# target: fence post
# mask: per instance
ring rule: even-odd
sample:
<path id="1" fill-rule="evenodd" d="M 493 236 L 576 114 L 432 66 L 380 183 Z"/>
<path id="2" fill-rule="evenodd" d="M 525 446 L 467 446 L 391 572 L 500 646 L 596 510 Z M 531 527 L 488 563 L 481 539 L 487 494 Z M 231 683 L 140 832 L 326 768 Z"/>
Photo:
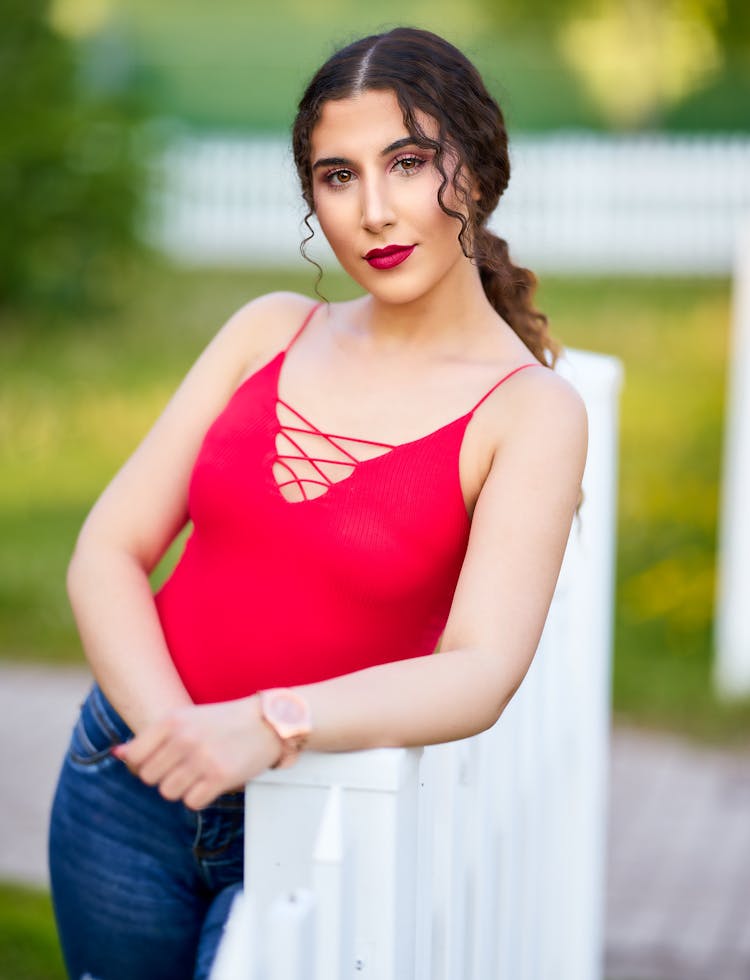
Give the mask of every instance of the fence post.
<path id="1" fill-rule="evenodd" d="M 747 609 L 750 596 L 750 224 L 738 238 L 733 283 L 732 326 L 728 348 L 726 416 L 720 512 L 715 637 L 714 682 L 718 693 L 726 698 L 750 696 L 750 616 Z"/>
<path id="2" fill-rule="evenodd" d="M 267 912 L 278 896 L 304 887 L 314 892 L 316 907 L 316 940 L 319 945 L 333 931 L 337 916 L 345 933 L 342 957 L 348 957 L 349 969 L 342 968 L 342 975 L 348 977 L 355 971 L 364 980 L 401 980 L 413 976 L 417 927 L 416 916 L 417 856 L 414 844 L 417 835 L 420 749 L 382 749 L 352 753 L 304 753 L 293 769 L 268 771 L 249 784 L 246 797 L 245 887 L 253 895 L 260 944 L 265 945 Z M 344 896 L 348 860 L 357 884 L 357 902 Z M 330 980 L 337 975 L 327 963 L 316 980 Z M 342 842 L 340 831 L 343 824 L 347 845 Z M 258 949 L 257 955 L 264 960 L 268 952 Z M 332 901 L 333 912 L 322 906 Z M 339 787 L 331 798 L 331 788 Z"/>
<path id="3" fill-rule="evenodd" d="M 571 980 L 593 980 L 602 976 L 603 968 L 607 790 L 608 785 L 611 673 L 617 498 L 619 389 L 623 379 L 621 363 L 614 358 L 583 351 L 569 351 L 574 380 L 587 403 L 589 415 L 589 461 L 583 483 L 584 499 L 580 521 L 574 520 L 568 574 L 569 594 L 566 598 L 566 642 L 570 672 L 566 680 L 566 711 L 581 713 L 568 727 L 569 751 L 576 759 L 567 788 L 571 810 L 569 847 L 575 858 L 568 894 L 567 923 L 576 941 L 565 953 Z"/>

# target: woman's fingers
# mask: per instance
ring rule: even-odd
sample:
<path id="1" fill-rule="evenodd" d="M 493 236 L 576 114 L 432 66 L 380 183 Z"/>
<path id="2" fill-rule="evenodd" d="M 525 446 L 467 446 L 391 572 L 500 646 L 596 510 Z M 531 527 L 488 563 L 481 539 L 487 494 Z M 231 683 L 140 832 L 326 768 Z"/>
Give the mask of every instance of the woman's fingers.
<path id="1" fill-rule="evenodd" d="M 160 745 L 139 767 L 138 774 L 142 781 L 149 785 L 157 785 L 161 787 L 165 779 L 176 770 L 190 768 L 195 771 L 194 753 L 181 742 L 174 738 L 163 741 Z"/>
<path id="2" fill-rule="evenodd" d="M 272 764 L 278 756 L 278 739 L 260 718 L 256 708 L 246 702 L 241 701 L 212 705 L 193 706 L 181 710 L 143 730 L 129 742 L 117 747 L 112 752 L 147 784 L 157 786 L 166 799 L 182 799 L 188 807 L 197 809 L 207 805 L 221 793 L 236 789 Z"/>
<path id="3" fill-rule="evenodd" d="M 207 784 L 212 782 L 210 760 L 195 742 L 175 732 L 156 741 L 156 747 L 149 755 L 145 755 L 152 742 L 146 743 L 146 748 L 135 739 L 113 752 L 147 785 L 157 786 L 163 798 L 174 801 L 185 798 L 188 791 L 199 782 L 203 784 L 203 791 L 200 798 L 204 797 Z M 211 799 L 206 798 L 205 806 Z"/>
<path id="4" fill-rule="evenodd" d="M 184 799 L 189 790 L 202 780 L 192 767 L 185 765 L 178 765 L 169 771 L 167 775 L 158 782 L 159 793 L 166 799 L 172 801 Z"/>
<path id="5" fill-rule="evenodd" d="M 188 809 L 199 810 L 207 806 L 215 800 L 224 790 L 218 790 L 207 780 L 202 779 L 195 782 L 187 792 L 182 797 L 183 802 Z"/>
<path id="6" fill-rule="evenodd" d="M 139 772 L 145 762 L 170 735 L 171 724 L 165 720 L 149 726 L 130 740 L 112 749 L 112 754 L 128 764 L 132 771 Z"/>
<path id="7" fill-rule="evenodd" d="M 164 797 L 170 799 L 180 799 L 198 779 L 211 784 L 221 781 L 222 768 L 215 756 L 215 747 L 212 752 L 206 744 L 205 734 L 184 719 L 168 719 L 145 730 L 128 742 L 113 749 L 113 754 L 122 761 L 146 784 L 158 787 Z"/>

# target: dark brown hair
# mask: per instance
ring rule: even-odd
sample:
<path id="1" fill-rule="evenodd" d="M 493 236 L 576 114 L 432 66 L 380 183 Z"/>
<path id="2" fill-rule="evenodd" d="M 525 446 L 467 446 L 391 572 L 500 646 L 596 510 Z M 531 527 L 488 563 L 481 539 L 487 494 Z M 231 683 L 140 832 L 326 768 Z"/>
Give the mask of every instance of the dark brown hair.
<path id="1" fill-rule="evenodd" d="M 326 101 L 347 98 L 368 90 L 394 91 L 402 111 L 405 126 L 417 145 L 435 150 L 434 162 L 442 178 L 437 200 L 444 212 L 460 221 L 459 240 L 464 253 L 476 262 L 485 294 L 496 311 L 507 321 L 540 362 L 553 367 L 560 347 L 549 335 L 547 317 L 533 306 L 532 298 L 538 281 L 531 271 L 511 263 L 507 242 L 491 233 L 486 225 L 510 179 L 508 137 L 502 112 L 486 88 L 478 71 L 458 49 L 435 34 L 419 29 L 402 27 L 358 40 L 335 53 L 315 74 L 300 100 L 292 134 L 294 158 L 304 199 L 309 209 L 304 220 L 311 234 L 302 244 L 302 250 L 313 234 L 309 221 L 314 211 L 310 152 L 312 133 Z M 444 194 L 449 182 L 444 162 L 448 153 L 458 158 L 459 165 L 452 169 L 451 183 L 459 199 L 464 202 L 468 218 L 444 204 Z M 417 109 L 432 117 L 438 124 L 437 139 L 430 139 L 416 120 Z M 469 191 L 469 177 L 474 178 L 479 200 L 474 201 Z"/>

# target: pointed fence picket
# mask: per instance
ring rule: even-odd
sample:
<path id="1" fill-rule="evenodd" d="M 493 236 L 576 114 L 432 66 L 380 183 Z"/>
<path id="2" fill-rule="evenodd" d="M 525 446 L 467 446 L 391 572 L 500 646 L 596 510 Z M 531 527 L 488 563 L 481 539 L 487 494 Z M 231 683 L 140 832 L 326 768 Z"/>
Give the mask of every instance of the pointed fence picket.
<path id="1" fill-rule="evenodd" d="M 589 413 L 589 452 L 583 484 L 584 503 L 572 529 L 555 593 L 536 656 L 519 690 L 492 729 L 471 738 L 421 749 L 386 749 L 340 754 L 305 753 L 293 769 L 266 773 L 247 786 L 245 894 L 237 898 L 212 976 L 213 980 L 531 980 L 599 980 L 602 975 L 604 876 L 618 401 L 621 373 L 618 361 L 601 355 L 571 350 L 560 368 L 582 393 Z"/>

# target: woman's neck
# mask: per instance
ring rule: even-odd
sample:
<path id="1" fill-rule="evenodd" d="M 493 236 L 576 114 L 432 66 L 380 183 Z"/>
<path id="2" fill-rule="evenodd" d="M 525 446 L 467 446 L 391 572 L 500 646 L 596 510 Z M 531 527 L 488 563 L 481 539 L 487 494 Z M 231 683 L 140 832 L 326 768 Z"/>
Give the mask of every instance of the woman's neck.
<path id="1" fill-rule="evenodd" d="M 402 354 L 408 352 L 448 351 L 463 348 L 466 343 L 485 334 L 489 324 L 495 325 L 497 314 L 485 295 L 477 268 L 472 265 L 463 276 L 447 277 L 436 288 L 408 303 L 386 303 L 371 295 L 361 299 L 359 322 L 362 334 L 368 334 L 373 350 L 385 354 Z"/>

